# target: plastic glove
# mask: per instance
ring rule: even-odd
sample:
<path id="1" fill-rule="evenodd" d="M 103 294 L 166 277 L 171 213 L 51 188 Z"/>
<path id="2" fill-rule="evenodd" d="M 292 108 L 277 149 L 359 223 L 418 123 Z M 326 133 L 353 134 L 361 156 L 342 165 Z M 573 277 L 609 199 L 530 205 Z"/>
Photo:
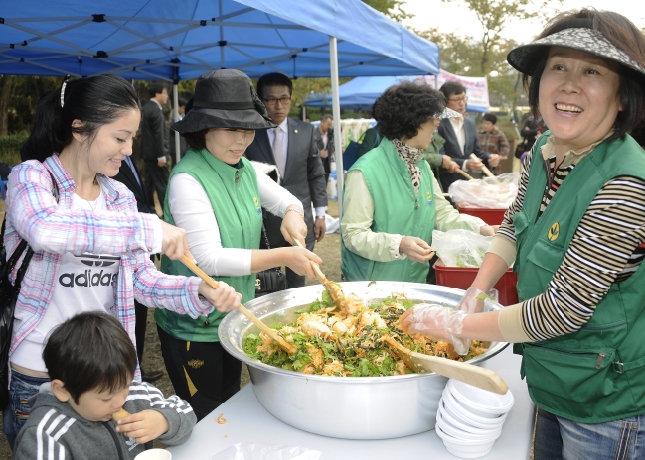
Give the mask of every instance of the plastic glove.
<path id="1" fill-rule="evenodd" d="M 469 313 L 478 313 L 484 311 L 487 303 L 493 302 L 497 302 L 498 296 L 498 291 L 493 288 L 486 293 L 476 288 L 470 288 L 466 289 L 466 292 L 455 309 Z"/>
<path id="2" fill-rule="evenodd" d="M 459 310 L 434 304 L 421 304 L 409 309 L 401 316 L 399 322 L 400 326 L 404 333 L 411 334 L 417 333 L 430 336 L 435 339 L 445 341 L 453 345 L 457 353 L 461 355 L 468 354 L 470 343 L 470 339 L 462 339 L 458 337 L 463 328 L 463 324 L 464 318 L 469 315 L 464 311 Z"/>

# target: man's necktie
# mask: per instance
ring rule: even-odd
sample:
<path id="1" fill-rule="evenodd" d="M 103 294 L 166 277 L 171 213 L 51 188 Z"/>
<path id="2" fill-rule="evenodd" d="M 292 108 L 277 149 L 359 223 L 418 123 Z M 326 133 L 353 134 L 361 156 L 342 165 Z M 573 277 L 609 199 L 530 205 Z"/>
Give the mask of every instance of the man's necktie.
<path id="1" fill-rule="evenodd" d="M 285 163 L 285 159 L 283 149 L 283 142 L 282 138 L 283 134 L 281 128 L 274 128 L 275 136 L 273 146 L 273 153 L 276 164 L 280 173 L 281 177 L 284 177 Z"/>

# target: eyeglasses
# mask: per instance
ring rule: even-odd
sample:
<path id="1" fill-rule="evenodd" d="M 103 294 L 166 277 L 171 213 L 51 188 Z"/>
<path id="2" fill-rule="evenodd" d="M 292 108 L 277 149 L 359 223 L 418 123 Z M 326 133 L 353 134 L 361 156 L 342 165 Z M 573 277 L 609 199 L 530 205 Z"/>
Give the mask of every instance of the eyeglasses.
<path id="1" fill-rule="evenodd" d="M 467 102 L 468 100 L 468 96 L 461 96 L 463 97 L 455 98 L 449 98 L 448 101 L 452 102 L 456 102 L 458 103 L 464 101 L 462 102 Z"/>
<path id="2" fill-rule="evenodd" d="M 291 102 L 291 97 L 289 96 L 284 96 L 280 98 L 263 98 L 263 99 L 268 106 L 275 106 L 279 101 L 282 106 L 284 106 Z"/>

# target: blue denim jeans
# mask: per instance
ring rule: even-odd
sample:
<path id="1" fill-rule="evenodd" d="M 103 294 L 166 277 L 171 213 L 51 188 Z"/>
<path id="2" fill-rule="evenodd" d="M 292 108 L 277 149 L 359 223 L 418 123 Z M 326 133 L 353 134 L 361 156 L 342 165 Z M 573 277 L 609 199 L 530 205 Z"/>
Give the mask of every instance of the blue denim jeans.
<path id="1" fill-rule="evenodd" d="M 552 414 L 539 407 L 535 437 L 534 454 L 534 460 L 593 460 L 597 459 L 626 460 L 645 459 L 645 415 L 636 416 L 609 422 L 594 424 L 588 424 L 578 423 Z"/>
<path id="2" fill-rule="evenodd" d="M 3 431 L 7 437 L 10 446 L 12 450 L 18 433 L 27 421 L 31 409 L 27 402 L 27 400 L 38 393 L 41 385 L 50 381 L 50 378 L 35 377 L 22 374 L 12 369 L 11 372 L 11 380 L 9 388 L 10 394 L 10 400 L 8 406 L 2 411 L 3 425 Z"/>

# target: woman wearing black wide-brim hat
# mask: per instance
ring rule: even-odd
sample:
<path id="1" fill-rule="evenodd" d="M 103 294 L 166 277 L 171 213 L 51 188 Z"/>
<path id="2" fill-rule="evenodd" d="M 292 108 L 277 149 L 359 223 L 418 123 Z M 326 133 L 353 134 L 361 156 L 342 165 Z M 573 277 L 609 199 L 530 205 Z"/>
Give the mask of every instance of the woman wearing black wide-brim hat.
<path id="1" fill-rule="evenodd" d="M 307 231 L 301 202 L 267 176 L 257 172 L 243 154 L 254 138 L 255 130 L 274 128 L 247 75 L 237 70 L 225 69 L 206 73 L 199 78 L 196 87 L 193 107 L 182 120 L 172 125 L 187 141 L 191 148 L 170 174 L 168 190 L 164 205 L 164 219 L 186 230 L 189 246 L 200 268 L 217 280 L 223 280 L 242 294 L 242 303 L 254 298 L 256 273 L 271 268 L 285 265 L 299 274 L 315 277 L 310 262 L 322 263 L 318 256 L 305 249 L 296 247 L 259 250 L 262 231 L 262 208 L 275 215 L 283 217 L 282 234 L 289 242 L 297 238 L 303 244 Z M 158 310 L 155 315 L 159 330 L 164 360 L 176 392 L 191 403 L 200 419 L 237 392 L 240 387 L 241 362 L 227 354 L 218 342 L 218 326 L 225 315 L 213 314 L 194 320 L 186 321 L 178 315 L 168 315 Z M 191 272 L 181 264 L 163 257 L 162 272 L 189 274 Z"/>
<path id="2" fill-rule="evenodd" d="M 645 36 L 628 19 L 615 13 L 587 10 L 559 15 L 534 42 L 511 51 L 508 62 L 523 74 L 534 116 L 541 116 L 549 129 L 536 142 L 523 165 L 518 197 L 507 213 L 470 291 L 455 311 L 439 307 L 410 309 L 401 319 L 404 331 L 423 333 L 452 341 L 464 338 L 515 342 L 514 352 L 523 355 L 522 372 L 538 411 L 535 445 L 535 460 L 558 459 L 645 458 L 645 339 L 645 263 L 645 152 L 629 133 L 641 133 L 645 115 Z M 487 292 L 513 263 L 518 276 L 519 303 L 496 312 L 478 313 L 484 301 L 472 293 L 477 289 Z"/>

